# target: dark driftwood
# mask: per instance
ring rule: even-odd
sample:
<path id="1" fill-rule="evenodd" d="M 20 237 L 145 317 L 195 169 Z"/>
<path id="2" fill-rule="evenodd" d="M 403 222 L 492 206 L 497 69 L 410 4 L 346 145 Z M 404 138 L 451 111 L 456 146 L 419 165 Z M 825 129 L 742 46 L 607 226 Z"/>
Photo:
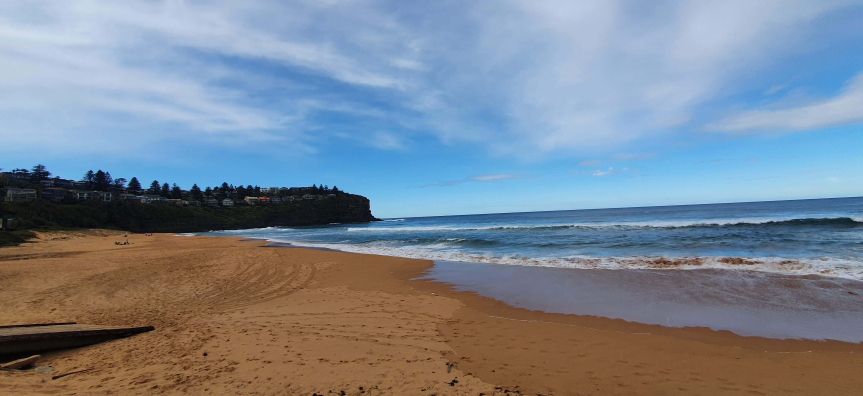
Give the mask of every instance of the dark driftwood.
<path id="1" fill-rule="evenodd" d="M 63 323 L 63 324 L 20 325 L 0 327 L 0 355 L 30 353 L 58 349 L 74 348 L 125 337 L 154 330 L 153 326 L 136 327 L 99 326 Z"/>

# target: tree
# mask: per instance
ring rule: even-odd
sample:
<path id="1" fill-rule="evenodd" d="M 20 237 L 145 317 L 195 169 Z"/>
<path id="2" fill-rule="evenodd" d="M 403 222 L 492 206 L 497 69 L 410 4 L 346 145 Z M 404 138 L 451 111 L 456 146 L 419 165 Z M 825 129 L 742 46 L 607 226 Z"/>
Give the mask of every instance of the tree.
<path id="1" fill-rule="evenodd" d="M 114 179 L 112 188 L 117 191 L 123 191 L 126 187 L 127 180 L 126 179 L 121 177 L 121 178 Z"/>
<path id="2" fill-rule="evenodd" d="M 241 185 L 237 187 L 236 186 L 237 199 L 242 200 L 248 196 L 247 193 L 246 188 Z"/>
<path id="3" fill-rule="evenodd" d="M 198 184 L 193 184 L 193 185 L 190 190 L 190 194 L 194 199 L 199 201 L 202 200 L 202 194 L 201 189 L 196 185 Z"/>
<path id="4" fill-rule="evenodd" d="M 38 164 L 33 167 L 30 173 L 30 180 L 33 182 L 38 182 L 42 180 L 48 179 L 51 174 L 46 168 L 46 166 L 42 164 Z"/>
<path id="5" fill-rule="evenodd" d="M 334 185 L 332 189 L 333 194 L 334 193 L 338 193 L 340 192 L 338 188 Z"/>
<path id="6" fill-rule="evenodd" d="M 130 193 L 134 194 L 138 194 L 141 191 L 142 187 L 140 183 L 136 177 L 133 177 L 129 182 L 127 189 Z"/>
<path id="7" fill-rule="evenodd" d="M 175 183 L 174 183 L 171 189 L 170 194 L 172 199 L 181 199 L 182 197 L 182 191 L 180 187 Z"/>
<path id="8" fill-rule="evenodd" d="M 162 184 L 160 194 L 160 195 L 167 198 L 170 194 L 170 190 L 171 188 L 169 184 L 167 183 Z"/>
<path id="9" fill-rule="evenodd" d="M 91 170 L 89 170 L 84 176 L 81 180 L 81 181 L 86 183 L 88 189 L 92 189 L 95 181 L 95 173 Z"/>
<path id="10" fill-rule="evenodd" d="M 94 178 L 93 183 L 92 183 L 94 187 L 90 187 L 98 191 L 106 191 L 108 184 L 105 172 L 99 170 L 95 173 Z"/>
<path id="11" fill-rule="evenodd" d="M 151 184 L 148 190 L 150 194 L 156 195 L 160 194 L 161 190 L 161 186 L 159 182 L 155 179 Z"/>
<path id="12" fill-rule="evenodd" d="M 109 172 L 105 172 L 106 191 L 112 187 L 114 183 L 114 181 L 110 173 Z"/>
<path id="13" fill-rule="evenodd" d="M 221 186 L 221 191 L 226 194 L 231 191 L 231 189 L 227 182 L 223 182 Z"/>
<path id="14" fill-rule="evenodd" d="M 205 190 L 205 196 L 210 196 L 214 193 L 213 192 L 212 188 L 208 186 Z"/>

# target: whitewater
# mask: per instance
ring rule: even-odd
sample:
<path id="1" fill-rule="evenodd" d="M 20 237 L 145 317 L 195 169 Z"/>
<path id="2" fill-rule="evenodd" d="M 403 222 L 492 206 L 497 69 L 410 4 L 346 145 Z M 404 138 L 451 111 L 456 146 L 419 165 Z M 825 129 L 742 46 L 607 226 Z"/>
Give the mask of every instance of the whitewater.
<path id="1" fill-rule="evenodd" d="M 656 269 L 679 270 L 714 268 L 805 275 L 814 275 L 863 280 L 863 197 L 807 200 L 559 211 L 388 219 L 368 224 L 337 224 L 314 227 L 275 227 L 245 230 L 213 231 L 205 235 L 230 235 L 261 239 L 296 246 L 453 262 L 472 262 L 510 265 L 589 269 Z"/>

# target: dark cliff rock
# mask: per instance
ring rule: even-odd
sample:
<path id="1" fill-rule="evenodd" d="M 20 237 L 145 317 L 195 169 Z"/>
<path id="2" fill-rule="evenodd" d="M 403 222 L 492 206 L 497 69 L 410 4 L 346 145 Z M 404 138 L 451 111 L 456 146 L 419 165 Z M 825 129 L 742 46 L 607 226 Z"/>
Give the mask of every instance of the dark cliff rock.
<path id="1" fill-rule="evenodd" d="M 164 203 L 145 204 L 129 201 L 117 201 L 105 203 L 96 201 L 81 202 L 74 204 L 59 204 L 47 202 L 5 203 L 6 216 L 16 218 L 17 228 L 36 228 L 53 226 L 83 228 L 105 228 L 125 230 L 133 232 L 196 232 L 212 230 L 256 228 L 275 226 L 294 226 L 321 225 L 333 223 L 361 223 L 379 220 L 371 214 L 369 199 L 358 195 L 340 194 L 335 197 L 322 200 L 312 200 L 289 204 L 275 204 L 256 206 L 216 207 L 185 207 Z"/>

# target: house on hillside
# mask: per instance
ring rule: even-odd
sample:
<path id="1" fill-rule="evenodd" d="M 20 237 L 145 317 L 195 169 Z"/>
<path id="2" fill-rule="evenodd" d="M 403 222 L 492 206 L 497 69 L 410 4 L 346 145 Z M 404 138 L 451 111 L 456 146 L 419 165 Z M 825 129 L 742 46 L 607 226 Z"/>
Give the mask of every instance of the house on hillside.
<path id="1" fill-rule="evenodd" d="M 55 180 L 53 179 L 46 179 L 44 180 L 40 180 L 39 183 L 42 186 L 47 188 L 48 187 L 54 187 L 55 185 Z"/>
<path id="2" fill-rule="evenodd" d="M 259 198 L 257 197 L 247 196 L 244 200 L 247 204 L 251 205 L 255 205 L 259 204 Z"/>
<path id="3" fill-rule="evenodd" d="M 100 199 L 100 196 L 98 192 L 94 191 L 85 191 L 75 190 L 77 191 L 73 191 L 73 197 L 78 200 L 96 200 Z"/>
<path id="4" fill-rule="evenodd" d="M 166 202 L 170 204 L 173 204 L 178 206 L 182 206 L 184 205 L 182 200 L 180 199 L 166 199 Z"/>
<path id="5" fill-rule="evenodd" d="M 142 196 L 145 198 L 142 202 L 147 203 L 166 203 L 167 199 L 166 198 L 159 195 L 151 194 Z"/>
<path id="6" fill-rule="evenodd" d="M 281 204 L 282 202 L 282 198 L 279 196 L 274 196 L 269 198 L 272 204 Z"/>
<path id="7" fill-rule="evenodd" d="M 136 201 L 141 203 L 145 203 L 147 202 L 147 198 L 143 196 L 136 195 L 132 194 L 124 193 L 118 196 L 118 199 L 123 200 Z"/>
<path id="8" fill-rule="evenodd" d="M 269 204 L 271 203 L 271 199 L 269 197 L 265 197 L 261 196 L 263 197 L 258 197 L 260 205 L 261 204 Z"/>
<path id="9" fill-rule="evenodd" d="M 187 200 L 182 202 L 184 206 L 199 207 L 201 206 L 201 202 L 196 200 Z"/>
<path id="10" fill-rule="evenodd" d="M 301 197 L 305 200 L 314 200 L 315 198 L 315 196 L 310 194 L 306 194 Z"/>
<path id="11" fill-rule="evenodd" d="M 66 179 L 55 178 L 53 179 L 54 183 L 54 187 L 74 187 L 74 181 Z"/>
<path id="12" fill-rule="evenodd" d="M 5 194 L 5 200 L 11 202 L 30 202 L 35 201 L 37 197 L 37 193 L 35 189 L 9 188 L 7 188 Z"/>
<path id="13" fill-rule="evenodd" d="M 53 188 L 47 188 L 43 190 L 41 194 L 41 198 L 47 200 L 56 202 L 61 201 L 69 195 L 69 191 L 65 189 L 61 188 L 51 187 Z"/>
<path id="14" fill-rule="evenodd" d="M 226 198 L 221 201 L 222 206 L 229 207 L 233 207 L 235 203 L 234 204 L 234 200 L 227 198 Z"/>
<path id="15" fill-rule="evenodd" d="M 203 202 L 204 206 L 208 206 L 213 207 L 219 206 L 219 202 L 217 199 L 210 197 L 206 198 L 205 198 Z"/>

